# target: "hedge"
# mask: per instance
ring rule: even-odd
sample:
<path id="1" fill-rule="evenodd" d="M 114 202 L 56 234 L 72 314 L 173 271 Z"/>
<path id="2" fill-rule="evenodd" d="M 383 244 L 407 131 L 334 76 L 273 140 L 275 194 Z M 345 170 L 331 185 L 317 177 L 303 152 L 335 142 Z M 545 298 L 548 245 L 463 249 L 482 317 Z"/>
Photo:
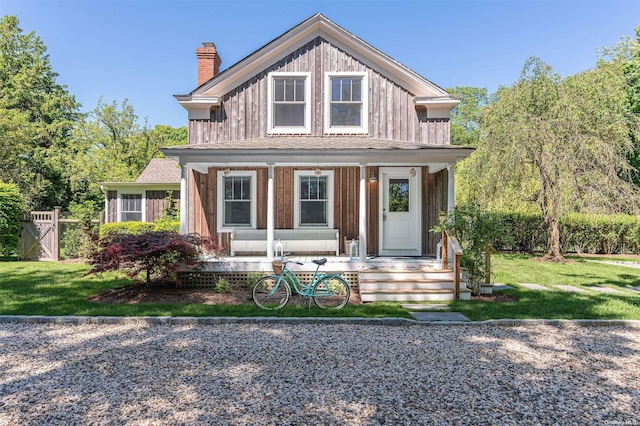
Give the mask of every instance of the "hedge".
<path id="1" fill-rule="evenodd" d="M 135 235 L 153 231 L 155 230 L 155 223 L 151 222 L 145 222 L 131 221 L 129 222 L 116 222 L 103 224 L 100 229 L 100 237 L 101 239 L 108 235 L 117 234 L 130 234 Z"/>
<path id="2" fill-rule="evenodd" d="M 561 243 L 562 250 L 567 253 L 614 254 L 640 254 L 640 216 L 626 215 L 601 215 L 571 214 L 561 218 L 559 222 Z M 542 252 L 546 250 L 547 244 L 547 233 L 542 215 L 500 212 L 502 213 L 491 213 L 504 222 L 508 230 L 508 237 L 494 241 L 493 247 L 502 251 L 535 252 Z"/>

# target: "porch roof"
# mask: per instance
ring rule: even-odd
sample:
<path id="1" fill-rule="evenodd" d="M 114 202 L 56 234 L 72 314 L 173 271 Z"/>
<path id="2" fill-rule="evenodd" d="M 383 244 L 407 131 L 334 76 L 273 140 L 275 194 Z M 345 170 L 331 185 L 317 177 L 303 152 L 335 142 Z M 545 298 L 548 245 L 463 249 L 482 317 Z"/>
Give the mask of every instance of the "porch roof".
<path id="1" fill-rule="evenodd" d="M 473 152 L 474 148 L 450 145 L 432 145 L 362 137 L 293 137 L 289 136 L 281 137 L 276 136 L 244 140 L 162 148 L 162 152 L 168 157 L 175 159 L 181 164 L 205 172 L 206 167 L 256 166 L 279 165 L 302 166 L 353 165 L 430 165 L 435 168 L 443 168 L 467 157 Z"/>

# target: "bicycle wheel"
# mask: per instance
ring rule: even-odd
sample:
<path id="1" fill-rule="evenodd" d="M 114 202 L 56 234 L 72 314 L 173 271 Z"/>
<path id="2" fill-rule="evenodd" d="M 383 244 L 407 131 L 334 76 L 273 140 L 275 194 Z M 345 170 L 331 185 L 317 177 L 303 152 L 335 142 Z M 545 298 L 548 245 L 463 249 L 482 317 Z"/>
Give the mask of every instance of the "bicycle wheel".
<path id="1" fill-rule="evenodd" d="M 281 308 L 286 305 L 290 297 L 291 293 L 289 286 L 288 286 L 283 278 L 281 281 L 279 276 L 268 276 L 260 279 L 255 285 L 252 292 L 253 301 L 259 308 L 270 310 L 276 310 Z"/>
<path id="2" fill-rule="evenodd" d="M 313 293 L 313 299 L 315 304 L 319 307 L 325 309 L 340 309 L 348 303 L 350 295 L 350 289 L 348 284 L 341 276 L 329 276 L 322 279 L 314 286 Z"/>

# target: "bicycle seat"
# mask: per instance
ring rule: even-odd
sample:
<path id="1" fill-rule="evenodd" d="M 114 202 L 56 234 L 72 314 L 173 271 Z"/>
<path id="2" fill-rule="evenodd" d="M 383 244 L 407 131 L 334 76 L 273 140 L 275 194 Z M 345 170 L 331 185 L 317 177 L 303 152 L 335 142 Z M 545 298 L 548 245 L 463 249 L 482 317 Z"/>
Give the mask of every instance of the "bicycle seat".
<path id="1" fill-rule="evenodd" d="M 316 259 L 312 260 L 313 263 L 317 265 L 322 266 L 327 263 L 327 258 L 324 258 L 320 259 Z"/>

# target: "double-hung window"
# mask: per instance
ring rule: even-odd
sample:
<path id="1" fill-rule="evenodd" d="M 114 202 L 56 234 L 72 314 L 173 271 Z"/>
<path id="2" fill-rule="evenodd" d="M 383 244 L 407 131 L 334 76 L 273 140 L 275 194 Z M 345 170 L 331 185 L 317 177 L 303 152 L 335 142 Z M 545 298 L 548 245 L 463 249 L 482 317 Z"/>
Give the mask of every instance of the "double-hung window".
<path id="1" fill-rule="evenodd" d="M 143 199 L 142 194 L 121 194 L 121 221 L 142 221 L 142 217 L 143 211 L 142 210 Z"/>
<path id="2" fill-rule="evenodd" d="M 268 95 L 268 119 L 269 133 L 300 134 L 305 134 L 310 133 L 311 104 L 310 101 L 310 73 L 303 73 L 275 72 L 268 75 L 269 86 Z"/>
<path id="3" fill-rule="evenodd" d="M 255 228 L 256 206 L 256 193 L 255 172 L 226 172 L 219 171 L 218 176 L 218 230 L 231 230 L 237 228 Z"/>
<path id="4" fill-rule="evenodd" d="M 295 179 L 295 197 L 294 218 L 296 227 L 314 227 L 333 228 L 333 171 L 322 171 L 318 172 L 310 171 L 297 171 L 294 173 Z"/>
<path id="5" fill-rule="evenodd" d="M 359 134 L 368 132 L 368 81 L 366 73 L 327 73 L 325 76 L 325 84 L 327 89 L 325 92 L 325 132 L 330 133 L 352 133 Z"/>

